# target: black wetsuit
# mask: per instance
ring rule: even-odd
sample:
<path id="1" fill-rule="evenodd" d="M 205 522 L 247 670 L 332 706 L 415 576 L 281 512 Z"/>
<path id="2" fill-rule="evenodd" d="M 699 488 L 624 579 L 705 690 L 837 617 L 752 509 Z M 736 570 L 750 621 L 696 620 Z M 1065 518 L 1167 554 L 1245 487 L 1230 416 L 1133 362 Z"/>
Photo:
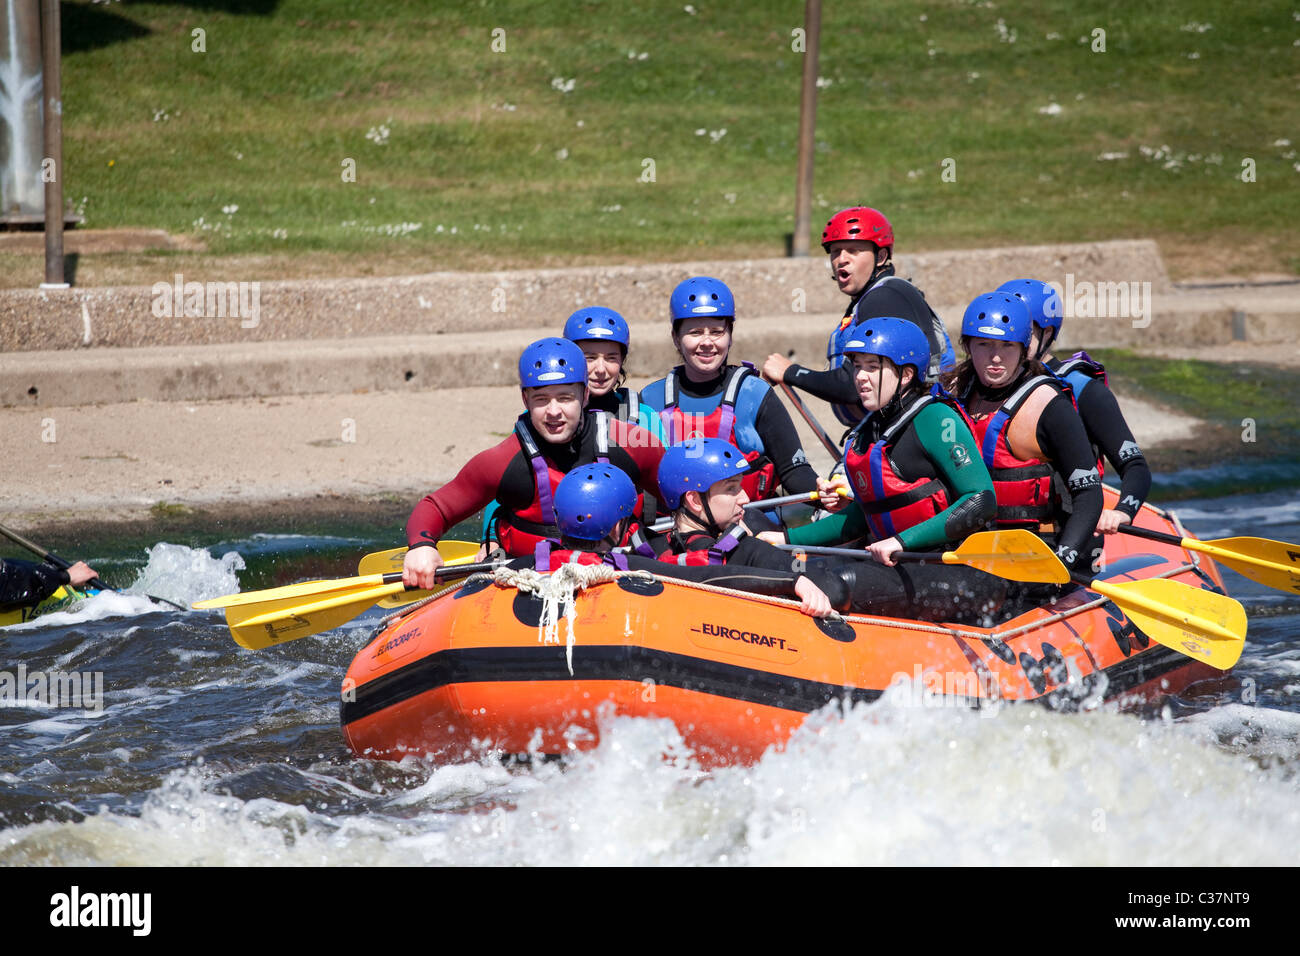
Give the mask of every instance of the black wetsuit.
<path id="1" fill-rule="evenodd" d="M 1098 379 L 1092 379 L 1076 397 L 1078 412 L 1097 457 L 1104 456 L 1118 474 L 1121 482 L 1120 500 L 1115 509 L 1134 518 L 1149 493 L 1152 482 L 1151 471 L 1119 407 L 1117 400 L 1106 384 Z M 1051 359 L 1045 363 L 1054 373 L 1064 364 L 1061 360 Z"/>
<path id="2" fill-rule="evenodd" d="M 0 607 L 26 607 L 35 606 L 53 594 L 59 587 L 70 583 L 70 578 L 67 571 L 51 565 L 13 559 L 4 559 L 0 564 Z"/>

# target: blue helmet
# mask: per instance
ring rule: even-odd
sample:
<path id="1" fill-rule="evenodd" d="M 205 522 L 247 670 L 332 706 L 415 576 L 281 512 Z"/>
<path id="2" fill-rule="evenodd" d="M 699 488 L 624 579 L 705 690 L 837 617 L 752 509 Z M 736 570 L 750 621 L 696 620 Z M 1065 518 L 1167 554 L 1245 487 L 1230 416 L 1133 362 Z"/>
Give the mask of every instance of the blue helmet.
<path id="1" fill-rule="evenodd" d="M 693 490 L 704 493 L 717 481 L 747 473 L 751 465 L 737 447 L 722 439 L 714 438 L 697 438 L 669 447 L 662 456 L 658 472 L 658 482 L 665 506 L 674 511 L 681 507 L 681 502 L 685 492 Z"/>
<path id="2" fill-rule="evenodd" d="M 627 322 L 618 312 L 604 307 L 594 306 L 584 308 L 574 312 L 566 321 L 563 332 L 564 338 L 574 342 L 593 340 L 615 342 L 623 346 L 625 355 L 630 343 L 630 332 Z"/>
<path id="3" fill-rule="evenodd" d="M 1035 279 L 1022 279 L 1004 282 L 996 292 L 1009 292 L 1015 295 L 1025 303 L 1032 321 L 1041 328 L 1059 331 L 1063 320 L 1063 309 L 1060 296 L 1050 284 Z"/>
<path id="4" fill-rule="evenodd" d="M 670 295 L 670 311 L 673 322 L 684 319 L 705 317 L 718 318 L 735 318 L 734 298 L 728 287 L 718 279 L 702 276 L 687 279 L 679 284 Z"/>
<path id="5" fill-rule="evenodd" d="M 840 342 L 844 354 L 857 353 L 882 356 L 891 360 L 900 370 L 907 365 L 915 366 L 918 381 L 923 380 L 928 369 L 930 358 L 930 343 L 925 333 L 914 323 L 901 318 L 891 317 L 877 317 L 863 320 L 847 328 Z"/>
<path id="6" fill-rule="evenodd" d="M 1032 322 L 1028 309 L 1023 301 L 1013 294 L 1006 292 L 998 292 L 980 295 L 972 301 L 965 311 L 960 334 L 965 337 L 994 339 L 1019 343 L 1028 351 L 1032 333 Z"/>
<path id="7" fill-rule="evenodd" d="M 587 380 L 587 367 L 585 355 L 576 344 L 566 339 L 556 338 L 547 338 L 532 343 L 526 347 L 521 355 L 518 368 L 521 387 L 525 388 L 570 383 L 585 385 Z"/>
<path id="8" fill-rule="evenodd" d="M 599 542 L 610 534 L 620 520 L 633 515 L 637 501 L 637 491 L 630 477 L 615 465 L 595 463 L 581 466 L 569 472 L 559 483 L 554 494 L 553 503 L 558 525 L 563 536 L 591 542 Z"/>

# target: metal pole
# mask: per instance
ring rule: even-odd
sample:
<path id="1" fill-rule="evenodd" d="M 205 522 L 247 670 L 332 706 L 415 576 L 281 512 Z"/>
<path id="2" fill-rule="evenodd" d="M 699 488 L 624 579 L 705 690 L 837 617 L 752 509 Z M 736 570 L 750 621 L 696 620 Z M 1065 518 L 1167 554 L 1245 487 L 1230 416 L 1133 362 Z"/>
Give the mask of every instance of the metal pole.
<path id="1" fill-rule="evenodd" d="M 805 57 L 802 81 L 795 221 L 790 254 L 795 257 L 806 257 L 809 253 L 809 235 L 813 180 L 813 167 L 815 144 L 815 126 L 821 7 L 821 0 L 805 0 Z"/>
<path id="2" fill-rule="evenodd" d="M 42 165 L 45 193 L 45 280 L 41 288 L 68 288 L 64 271 L 63 220 L 62 104 L 61 99 L 61 38 L 59 0 L 42 0 L 43 119 L 45 159 L 51 160 L 51 174 L 45 174 L 45 164 Z"/>

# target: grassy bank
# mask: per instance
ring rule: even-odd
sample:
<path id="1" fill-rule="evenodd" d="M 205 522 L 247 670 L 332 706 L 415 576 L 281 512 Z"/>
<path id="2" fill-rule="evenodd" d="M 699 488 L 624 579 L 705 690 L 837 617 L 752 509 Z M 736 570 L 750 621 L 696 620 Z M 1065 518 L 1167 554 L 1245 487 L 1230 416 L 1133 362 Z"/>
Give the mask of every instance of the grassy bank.
<path id="1" fill-rule="evenodd" d="M 506 2 L 456 3 L 265 0 L 239 3 L 64 5 L 66 194 L 94 227 L 151 226 L 196 236 L 248 276 L 311 274 L 318 256 L 352 274 L 782 253 L 791 226 L 801 55 L 790 48 L 803 5 L 789 2 Z M 1225 11 L 1212 2 L 1076 4 L 1015 2 L 828 4 L 822 34 L 814 226 L 840 206 L 867 201 L 890 213 L 903 250 L 1156 236 L 1177 275 L 1300 268 L 1300 240 L 1291 224 L 1300 208 L 1293 119 L 1296 23 L 1290 5 L 1272 2 Z M 134 257 L 166 274 L 213 257 L 172 253 Z M 1241 182 L 1242 159 L 1254 161 L 1256 182 Z M 1212 238 L 1229 251 L 1210 260 L 1203 245 Z"/>

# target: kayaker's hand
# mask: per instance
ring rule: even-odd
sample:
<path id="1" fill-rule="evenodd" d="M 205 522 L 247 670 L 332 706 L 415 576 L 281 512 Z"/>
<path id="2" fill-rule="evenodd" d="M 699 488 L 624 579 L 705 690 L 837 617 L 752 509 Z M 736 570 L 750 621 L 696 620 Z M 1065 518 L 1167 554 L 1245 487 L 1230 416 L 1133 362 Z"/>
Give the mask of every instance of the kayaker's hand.
<path id="1" fill-rule="evenodd" d="M 776 532 L 768 531 L 766 532 L 761 532 L 755 535 L 758 539 L 775 546 L 783 545 L 787 543 L 784 532 Z"/>
<path id="2" fill-rule="evenodd" d="M 444 562 L 436 547 L 424 546 L 408 550 L 403 563 L 403 582 L 409 587 L 414 587 L 429 590 L 436 586 L 435 572 Z"/>
<path id="3" fill-rule="evenodd" d="M 1131 518 L 1126 512 L 1106 508 L 1102 513 L 1098 522 L 1097 531 L 1107 535 L 1116 533 L 1121 525 L 1131 523 Z"/>
<path id="4" fill-rule="evenodd" d="M 833 480 L 820 477 L 817 480 L 817 490 L 819 495 L 818 504 L 830 513 L 837 513 L 852 504 L 853 499 L 847 494 L 841 494 L 841 490 L 846 492 L 851 489 L 847 481 L 842 475 L 837 475 Z"/>
<path id="5" fill-rule="evenodd" d="M 871 543 L 866 549 L 876 561 L 891 567 L 897 563 L 893 555 L 903 550 L 903 546 L 895 536 L 883 541 Z"/>
<path id="6" fill-rule="evenodd" d="M 824 592 L 806 576 L 801 575 L 796 581 L 795 588 L 796 593 L 802 601 L 801 612 L 809 616 L 820 618 L 829 614 L 832 609 L 831 602 Z"/>
<path id="7" fill-rule="evenodd" d="M 70 580 L 70 584 L 74 587 L 80 587 L 92 580 L 98 577 L 97 573 L 84 562 L 79 561 L 66 569 Z"/>
<path id="8" fill-rule="evenodd" d="M 770 382 L 778 384 L 782 382 L 785 373 L 793 363 L 787 358 L 777 353 L 772 353 L 765 361 L 762 368 L 763 376 Z"/>

